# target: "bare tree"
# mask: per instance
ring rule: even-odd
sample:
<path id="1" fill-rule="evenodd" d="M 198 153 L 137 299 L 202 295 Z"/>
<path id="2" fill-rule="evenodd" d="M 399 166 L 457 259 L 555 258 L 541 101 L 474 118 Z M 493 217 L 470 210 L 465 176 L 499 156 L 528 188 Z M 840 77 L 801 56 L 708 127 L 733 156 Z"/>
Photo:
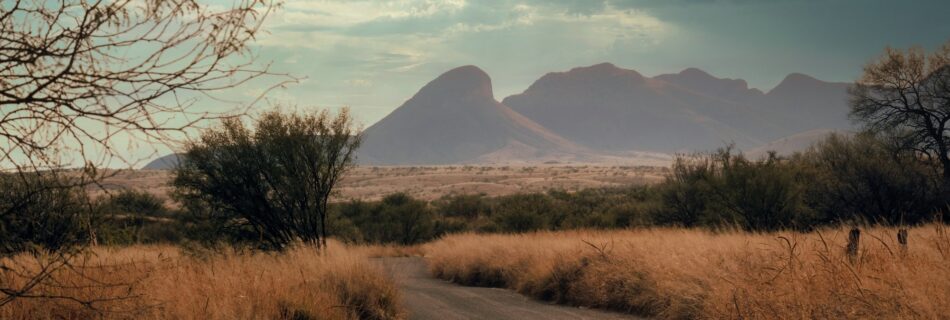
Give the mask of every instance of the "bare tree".
<path id="1" fill-rule="evenodd" d="M 894 138 L 902 149 L 914 151 L 928 160 L 939 164 L 942 180 L 943 192 L 950 192 L 950 41 L 928 55 L 922 48 L 913 48 L 903 51 L 887 48 L 883 56 L 865 66 L 863 75 L 850 90 L 852 111 L 850 116 L 863 124 L 868 131 L 879 133 L 885 133 Z"/>
<path id="2" fill-rule="evenodd" d="M 258 66 L 248 45 L 260 31 L 261 23 L 276 6 L 271 0 L 238 0 L 232 4 L 203 5 L 194 0 L 0 0 L 0 172 L 1 178 L 19 190 L 4 193 L 0 203 L 0 230 L 20 228 L 21 221 L 42 230 L 55 225 L 55 218 L 76 217 L 59 202 L 76 189 L 101 180 L 103 173 L 94 169 L 95 163 L 115 159 L 131 165 L 123 153 L 117 152 L 117 142 L 138 141 L 161 143 L 205 120 L 242 114 L 245 109 L 224 112 L 198 108 L 199 99 L 220 99 L 221 92 L 266 76 L 279 76 L 280 80 L 260 94 L 294 79 L 270 73 L 266 65 Z M 92 308 L 99 299 L 81 300 L 71 296 L 56 296 L 37 292 L 37 288 L 63 285 L 54 275 L 66 271 L 82 272 L 70 263 L 89 241 L 39 242 L 35 239 L 0 237 L 4 241 L 0 255 L 0 306 L 21 298 L 45 298 L 67 300 Z M 16 258 L 24 254 L 37 258 L 30 268 L 18 268 Z M 81 164 L 87 168 L 62 174 L 62 165 Z M 86 232 L 93 232 L 90 220 L 76 222 L 74 218 L 70 223 L 86 223 Z M 52 234 L 50 239 L 59 241 L 58 234 Z"/>
<path id="3" fill-rule="evenodd" d="M 163 141 L 168 133 L 184 130 L 201 121 L 227 115 L 223 113 L 200 111 L 194 107 L 199 98 L 214 97 L 214 92 L 234 87 L 270 73 L 266 67 L 256 67 L 247 45 L 259 31 L 261 23 L 274 6 L 265 0 L 240 0 L 230 8 L 202 5 L 194 0 L 95 0 L 44 1 L 40 0 L 0 1 L 0 149 L 0 163 L 37 170 L 55 167 L 61 154 L 78 154 L 83 161 L 97 160 L 93 153 L 121 157 L 114 149 L 116 136 Z"/>

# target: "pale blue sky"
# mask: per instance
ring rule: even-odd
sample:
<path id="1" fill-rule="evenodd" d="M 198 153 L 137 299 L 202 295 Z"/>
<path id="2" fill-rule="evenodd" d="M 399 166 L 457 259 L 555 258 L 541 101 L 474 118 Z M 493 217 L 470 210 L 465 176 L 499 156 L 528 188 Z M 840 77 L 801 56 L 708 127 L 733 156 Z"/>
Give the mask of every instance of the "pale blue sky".
<path id="1" fill-rule="evenodd" d="M 899 47 L 920 45 L 931 49 L 950 39 L 950 1 L 810 0 L 654 0 L 607 1 L 591 0 L 405 0 L 383 1 L 316 1 L 286 0 L 282 8 L 266 24 L 267 34 L 260 38 L 256 48 L 263 59 L 273 61 L 273 70 L 308 78 L 301 83 L 269 95 L 272 102 L 304 108 L 349 106 L 367 127 L 400 105 L 423 85 L 451 67 L 472 64 L 481 67 L 492 76 L 497 99 L 522 91 L 543 74 L 606 61 L 650 76 L 696 66 L 718 76 L 745 79 L 753 86 L 767 91 L 790 72 L 802 72 L 828 81 L 852 81 L 859 75 L 862 65 L 889 45 Z"/>

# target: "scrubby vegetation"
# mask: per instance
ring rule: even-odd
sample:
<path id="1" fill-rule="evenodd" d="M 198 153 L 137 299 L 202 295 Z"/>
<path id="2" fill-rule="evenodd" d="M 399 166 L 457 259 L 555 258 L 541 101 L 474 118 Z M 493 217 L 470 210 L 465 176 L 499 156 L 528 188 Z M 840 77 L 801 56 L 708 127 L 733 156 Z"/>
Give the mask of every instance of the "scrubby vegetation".
<path id="1" fill-rule="evenodd" d="M 664 183 L 657 187 L 662 204 L 656 222 L 665 225 L 726 227 L 737 226 L 750 231 L 770 231 L 782 229 L 805 230 L 820 226 L 844 223 L 916 224 L 933 220 L 946 208 L 946 199 L 940 199 L 939 175 L 935 174 L 936 164 L 919 159 L 914 153 L 892 148 L 881 138 L 862 134 L 853 137 L 833 135 L 804 152 L 784 158 L 771 155 L 763 159 L 753 160 L 732 152 L 727 148 L 712 154 L 681 158 L 673 165 L 673 172 Z"/>
<path id="2" fill-rule="evenodd" d="M 912 153 L 893 148 L 884 139 L 869 135 L 844 136 L 834 134 L 807 151 L 785 157 L 773 155 L 760 159 L 750 159 L 728 147 L 712 153 L 678 157 L 664 183 L 652 185 L 589 189 L 571 193 L 554 190 L 548 192 L 491 197 L 480 195 L 451 195 L 428 203 L 398 193 L 378 202 L 353 201 L 335 204 L 331 210 L 337 236 L 344 240 L 359 242 L 412 244 L 434 239 L 444 234 L 463 231 L 512 233 L 545 230 L 598 229 L 661 226 L 716 229 L 738 228 L 746 231 L 809 230 L 820 227 L 857 224 L 892 225 L 913 225 L 944 219 L 948 200 L 941 197 L 940 177 L 935 163 L 921 160 Z"/>
<path id="3" fill-rule="evenodd" d="M 656 184 L 584 189 L 574 192 L 556 190 L 500 196 L 487 196 L 483 194 L 453 194 L 431 201 L 417 199 L 403 193 L 392 194 L 379 201 L 348 200 L 329 204 L 327 226 L 330 236 L 352 243 L 380 243 L 410 245 L 433 240 L 442 235 L 461 232 L 508 233 L 551 230 L 637 228 L 660 226 L 757 231 L 794 230 L 805 231 L 820 227 L 857 224 L 912 225 L 945 219 L 946 199 L 941 198 L 940 178 L 935 165 L 893 148 L 882 138 L 866 135 L 832 135 L 805 152 L 783 157 L 774 155 L 753 160 L 728 147 L 715 152 L 682 156 L 677 159 L 665 181 Z M 185 243 L 245 245 L 259 239 L 259 234 L 230 215 L 213 214 L 205 203 L 179 196 L 179 207 L 173 210 L 151 195 L 129 191 L 101 199 L 98 205 L 106 222 L 98 231 L 99 242 L 106 244 L 152 243 Z"/>
<path id="4" fill-rule="evenodd" d="M 488 233 L 512 233 L 546 230 L 599 229 L 663 226 L 712 229 L 740 229 L 748 231 L 807 230 L 828 226 L 863 224 L 891 226 L 917 224 L 946 219 L 947 199 L 942 196 L 940 165 L 896 146 L 883 135 L 860 134 L 856 135 L 833 135 L 803 152 L 787 156 L 770 155 L 759 159 L 751 159 L 730 148 L 679 157 L 673 164 L 666 179 L 658 184 L 585 189 L 574 192 L 551 190 L 547 192 L 494 196 L 479 194 L 453 194 L 429 202 L 400 192 L 378 201 L 351 200 L 327 204 L 327 234 L 341 240 L 354 243 L 380 243 L 410 245 L 429 241 L 446 234 L 470 231 Z M 206 245 L 252 245 L 261 238 L 261 231 L 255 229 L 248 219 L 211 205 L 191 185 L 181 184 L 176 199 L 180 207 L 173 212 L 147 194 L 121 193 L 99 203 L 109 222 L 99 230 L 99 238 L 106 244 L 141 243 L 200 243 Z M 267 201 L 259 197 L 263 203 L 290 203 L 276 198 Z"/>
<path id="5" fill-rule="evenodd" d="M 608 309 L 665 319 L 866 319 L 944 318 L 950 310 L 950 238 L 945 225 L 932 224 L 910 229 L 909 244 L 904 249 L 896 240 L 897 229 L 882 227 L 867 229 L 856 258 L 850 259 L 845 252 L 848 230 L 839 228 L 820 228 L 808 233 L 790 232 L 750 233 L 739 231 L 717 232 L 693 229 L 669 228 L 616 231 L 549 231 L 512 235 L 462 234 L 448 236 L 423 247 L 435 276 L 466 285 L 505 287 L 535 298 L 571 305 Z"/>
<path id="6" fill-rule="evenodd" d="M 188 217 L 175 210 L 170 209 L 163 200 L 149 193 L 131 190 L 125 190 L 100 199 L 97 204 L 97 217 L 98 221 L 96 233 L 99 243 L 107 245 L 151 244 L 160 243 L 168 244 L 183 243 L 188 237 L 189 222 Z"/>
<path id="7" fill-rule="evenodd" d="M 87 243 L 90 239 L 89 226 L 91 215 L 89 199 L 79 186 L 84 182 L 65 177 L 54 172 L 15 174 L 0 173 L 0 258 L 25 252 L 69 252 L 76 246 Z M 0 270 L 6 264 L 0 261 Z"/>

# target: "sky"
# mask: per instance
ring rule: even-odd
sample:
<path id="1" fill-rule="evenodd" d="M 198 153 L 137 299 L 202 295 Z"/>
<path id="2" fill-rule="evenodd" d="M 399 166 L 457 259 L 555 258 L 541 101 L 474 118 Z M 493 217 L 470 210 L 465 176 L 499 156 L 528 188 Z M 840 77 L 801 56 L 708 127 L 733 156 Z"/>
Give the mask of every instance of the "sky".
<path id="1" fill-rule="evenodd" d="M 302 78 L 301 82 L 270 93 L 264 106 L 278 105 L 309 109 L 349 107 L 360 123 L 367 127 L 391 112 L 436 76 L 456 66 L 477 65 L 491 75 L 497 100 L 522 91 L 543 74 L 607 62 L 651 76 L 697 67 L 719 77 L 747 79 L 751 86 L 768 91 L 791 72 L 805 73 L 826 81 L 855 81 L 865 63 L 880 54 L 885 46 L 904 48 L 917 45 L 931 50 L 950 40 L 950 1 L 812 0 L 403 0 L 381 1 L 341 0 L 325 1 L 285 0 L 279 10 L 269 17 L 254 48 L 262 61 L 271 62 L 271 70 Z M 258 92 L 261 88 L 244 88 L 249 92 Z"/>

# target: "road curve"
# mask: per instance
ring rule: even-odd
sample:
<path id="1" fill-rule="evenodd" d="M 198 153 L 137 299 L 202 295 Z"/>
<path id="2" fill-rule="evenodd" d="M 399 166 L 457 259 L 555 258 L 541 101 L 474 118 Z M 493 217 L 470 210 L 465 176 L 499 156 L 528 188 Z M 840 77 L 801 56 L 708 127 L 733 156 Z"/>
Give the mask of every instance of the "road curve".
<path id="1" fill-rule="evenodd" d="M 377 259 L 400 286 L 404 305 L 410 313 L 409 319 L 418 320 L 490 319 L 636 319 L 631 316 L 616 313 L 551 304 L 529 298 L 505 289 L 461 286 L 431 277 L 428 272 L 424 259 L 416 257 L 384 258 Z"/>

